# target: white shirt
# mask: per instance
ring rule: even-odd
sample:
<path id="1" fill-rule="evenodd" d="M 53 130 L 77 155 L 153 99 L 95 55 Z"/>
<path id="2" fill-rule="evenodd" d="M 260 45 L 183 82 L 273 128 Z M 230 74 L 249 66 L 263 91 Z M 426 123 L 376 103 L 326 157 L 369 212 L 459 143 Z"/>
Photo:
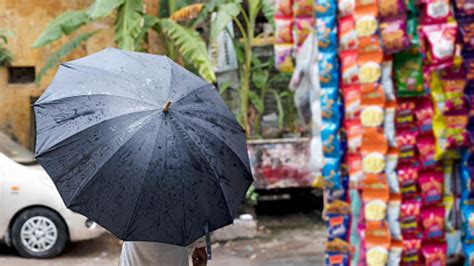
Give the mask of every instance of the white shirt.
<path id="1" fill-rule="evenodd" d="M 188 247 L 184 247 L 161 243 L 153 242 L 131 241 L 125 241 L 123 242 L 119 265 L 122 266 L 144 266 L 148 265 L 165 266 L 188 266 L 189 256 L 195 247 L 205 247 L 205 241 L 203 237 Z"/>

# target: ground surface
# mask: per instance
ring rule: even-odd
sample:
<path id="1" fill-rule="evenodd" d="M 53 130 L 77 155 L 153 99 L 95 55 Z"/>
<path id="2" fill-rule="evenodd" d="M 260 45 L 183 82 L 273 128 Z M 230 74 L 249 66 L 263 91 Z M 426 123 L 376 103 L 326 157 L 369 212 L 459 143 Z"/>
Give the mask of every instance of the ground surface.
<path id="1" fill-rule="evenodd" d="M 258 215 L 259 230 L 257 238 L 245 239 L 213 244 L 213 259 L 207 265 L 224 265 L 228 266 L 251 265 L 286 266 L 323 265 L 325 231 L 320 218 L 320 206 L 314 206 L 315 202 L 309 201 L 305 198 L 299 198 L 295 200 L 280 202 L 273 202 L 262 205 L 257 209 Z M 69 244 L 62 255 L 58 258 L 47 260 L 41 260 L 25 259 L 18 257 L 12 249 L 0 245 L 0 266 L 22 265 L 117 265 L 120 251 L 120 245 L 118 240 L 109 233 L 97 239 Z"/>

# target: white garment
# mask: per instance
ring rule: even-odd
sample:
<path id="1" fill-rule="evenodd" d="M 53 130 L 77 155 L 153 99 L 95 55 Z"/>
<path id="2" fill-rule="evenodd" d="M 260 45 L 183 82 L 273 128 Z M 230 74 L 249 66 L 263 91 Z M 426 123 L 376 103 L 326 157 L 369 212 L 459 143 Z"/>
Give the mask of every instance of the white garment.
<path id="1" fill-rule="evenodd" d="M 195 247 L 205 247 L 205 241 L 203 237 L 188 247 L 184 247 L 161 243 L 153 242 L 131 241 L 124 241 L 122 247 L 119 264 L 119 266 L 145 266 L 149 265 L 160 266 L 188 266 L 189 256 Z"/>

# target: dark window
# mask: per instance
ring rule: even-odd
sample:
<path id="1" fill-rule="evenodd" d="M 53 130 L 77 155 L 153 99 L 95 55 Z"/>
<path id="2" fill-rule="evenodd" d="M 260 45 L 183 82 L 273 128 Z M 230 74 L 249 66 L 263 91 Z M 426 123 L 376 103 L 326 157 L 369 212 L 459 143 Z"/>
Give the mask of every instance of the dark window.
<path id="1" fill-rule="evenodd" d="M 33 83 L 35 80 L 35 68 L 33 67 L 8 67 L 8 83 L 14 84 L 27 83 Z"/>

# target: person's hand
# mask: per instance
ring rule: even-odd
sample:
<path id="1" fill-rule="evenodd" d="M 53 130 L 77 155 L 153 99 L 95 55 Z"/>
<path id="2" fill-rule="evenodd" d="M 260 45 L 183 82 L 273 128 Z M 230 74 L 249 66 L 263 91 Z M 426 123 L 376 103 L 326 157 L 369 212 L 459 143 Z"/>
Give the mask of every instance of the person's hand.
<path id="1" fill-rule="evenodd" d="M 203 247 L 199 248 L 195 248 L 193 252 L 192 257 L 193 266 L 203 266 L 207 265 L 207 253 L 205 248 Z"/>

